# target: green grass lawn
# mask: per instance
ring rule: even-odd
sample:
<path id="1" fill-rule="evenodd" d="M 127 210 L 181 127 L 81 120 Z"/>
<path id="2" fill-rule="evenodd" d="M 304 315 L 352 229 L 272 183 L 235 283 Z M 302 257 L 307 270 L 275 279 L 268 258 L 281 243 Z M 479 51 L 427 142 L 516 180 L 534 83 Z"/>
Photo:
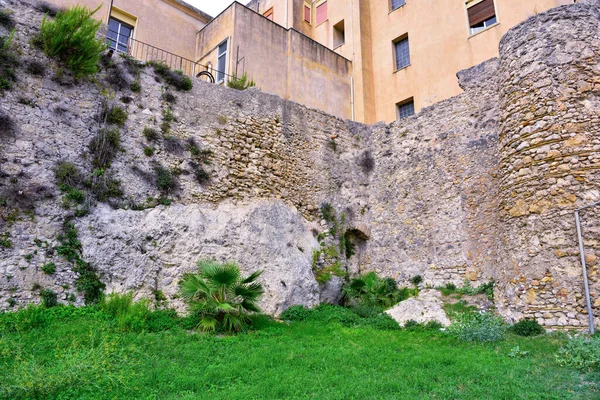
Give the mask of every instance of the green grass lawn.
<path id="1" fill-rule="evenodd" d="M 179 328 L 159 333 L 120 333 L 109 321 L 85 315 L 18 333 L 5 333 L 0 336 L 0 397 L 10 399 L 33 398 L 56 399 L 389 399 L 600 399 L 600 375 L 584 374 L 557 365 L 553 355 L 564 340 L 559 336 L 524 338 L 509 336 L 506 340 L 492 344 L 464 343 L 437 332 L 381 331 L 368 328 L 348 328 L 334 323 L 296 322 L 289 325 L 260 319 L 257 331 L 232 336 L 192 333 Z M 522 358 L 510 358 L 507 353 L 517 345 L 529 354 Z"/>

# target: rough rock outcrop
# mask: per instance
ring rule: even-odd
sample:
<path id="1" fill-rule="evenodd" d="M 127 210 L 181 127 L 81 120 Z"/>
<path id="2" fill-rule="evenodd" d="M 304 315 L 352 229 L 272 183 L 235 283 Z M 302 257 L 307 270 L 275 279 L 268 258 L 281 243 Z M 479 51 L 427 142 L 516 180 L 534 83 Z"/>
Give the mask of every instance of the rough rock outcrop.
<path id="1" fill-rule="evenodd" d="M 450 325 L 450 321 L 443 308 L 443 303 L 441 299 L 441 292 L 432 289 L 430 290 L 422 290 L 417 297 L 410 298 L 398 304 L 385 312 L 403 327 L 407 321 L 412 320 L 421 323 L 425 323 L 433 321 L 438 322 L 444 326 Z"/>
<path id="2" fill-rule="evenodd" d="M 184 273 L 194 270 L 198 259 L 212 259 L 237 262 L 245 274 L 260 270 L 264 271 L 260 280 L 266 290 L 259 303 L 264 312 L 275 315 L 296 304 L 313 307 L 319 304 L 319 286 L 314 277 L 311 262 L 311 252 L 318 244 L 312 233 L 311 228 L 297 211 L 278 201 L 257 201 L 244 204 L 223 203 L 214 209 L 193 205 L 175 205 L 143 211 L 113 210 L 105 206 L 97 207 L 92 214 L 77 222 L 84 250 L 84 257 L 96 267 L 103 281 L 107 282 L 107 292 L 133 291 L 140 297 L 149 297 L 153 290 L 160 290 L 170 299 L 176 294 L 179 280 Z"/>

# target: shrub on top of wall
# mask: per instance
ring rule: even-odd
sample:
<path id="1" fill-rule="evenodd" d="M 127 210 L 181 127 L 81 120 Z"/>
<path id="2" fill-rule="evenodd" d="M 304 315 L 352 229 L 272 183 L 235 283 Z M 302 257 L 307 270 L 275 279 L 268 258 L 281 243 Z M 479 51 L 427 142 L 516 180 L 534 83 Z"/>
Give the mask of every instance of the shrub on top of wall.
<path id="1" fill-rule="evenodd" d="M 98 65 L 106 46 L 102 40 L 97 38 L 97 35 L 101 22 L 92 18 L 99 8 L 92 11 L 82 6 L 75 6 L 57 14 L 54 22 L 44 18 L 41 26 L 39 40 L 46 55 L 56 58 L 66 66 L 73 73 L 76 79 L 95 74 L 98 70 Z"/>
<path id="2" fill-rule="evenodd" d="M 227 83 L 227 87 L 238 90 L 245 90 L 251 87 L 255 87 L 256 85 L 254 81 L 252 79 L 248 80 L 247 74 L 245 72 L 241 78 L 234 77 L 230 79 Z"/>
<path id="3" fill-rule="evenodd" d="M 149 61 L 147 64 L 151 66 L 154 70 L 156 74 L 163 78 L 166 82 L 180 91 L 188 91 L 192 89 L 193 85 L 192 81 L 190 78 L 183 74 L 183 72 L 178 70 L 174 71 L 163 61 Z"/>

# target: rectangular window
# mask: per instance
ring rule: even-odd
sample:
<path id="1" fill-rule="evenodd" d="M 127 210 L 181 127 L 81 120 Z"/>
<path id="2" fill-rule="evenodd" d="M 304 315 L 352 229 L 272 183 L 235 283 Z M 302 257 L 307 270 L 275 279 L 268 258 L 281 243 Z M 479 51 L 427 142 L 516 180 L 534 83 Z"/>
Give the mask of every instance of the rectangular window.
<path id="1" fill-rule="evenodd" d="M 316 20 L 316 24 L 318 25 L 326 21 L 327 19 L 327 2 L 325 2 L 318 6 L 317 5 L 316 12 L 317 13 Z"/>
<path id="2" fill-rule="evenodd" d="M 474 1 L 469 1 L 467 4 L 467 10 L 469 22 L 470 34 L 472 35 L 479 32 L 496 23 L 497 23 L 497 19 L 495 11 L 494 0 L 483 0 L 478 2 Z"/>
<path id="3" fill-rule="evenodd" d="M 310 25 L 311 19 L 311 9 L 309 6 L 305 5 L 304 6 L 304 21 L 309 23 Z"/>
<path id="4" fill-rule="evenodd" d="M 396 106 L 398 119 L 403 119 L 411 116 L 414 115 L 414 102 L 412 98 L 407 100 L 406 100 L 397 104 Z"/>
<path id="5" fill-rule="evenodd" d="M 273 21 L 273 8 L 268 9 L 263 15 L 268 19 L 272 21 Z"/>
<path id="6" fill-rule="evenodd" d="M 406 1 L 404 0 L 391 0 L 391 7 L 392 11 L 397 9 L 406 4 Z"/>
<path id="7" fill-rule="evenodd" d="M 109 47 L 119 52 L 127 53 L 130 45 L 129 40 L 133 35 L 134 27 L 111 17 L 109 20 L 107 36 Z"/>
<path id="8" fill-rule="evenodd" d="M 343 20 L 334 25 L 333 34 L 333 47 L 334 49 L 344 44 L 345 42 L 345 25 L 344 20 Z"/>
<path id="9" fill-rule="evenodd" d="M 402 69 L 410 65 L 410 54 L 408 37 L 404 37 L 394 42 L 394 50 L 395 54 L 396 70 Z"/>
<path id="10" fill-rule="evenodd" d="M 216 77 L 217 83 L 221 83 L 225 81 L 225 77 L 227 66 L 228 40 L 227 40 L 218 46 L 217 55 L 217 75 Z"/>

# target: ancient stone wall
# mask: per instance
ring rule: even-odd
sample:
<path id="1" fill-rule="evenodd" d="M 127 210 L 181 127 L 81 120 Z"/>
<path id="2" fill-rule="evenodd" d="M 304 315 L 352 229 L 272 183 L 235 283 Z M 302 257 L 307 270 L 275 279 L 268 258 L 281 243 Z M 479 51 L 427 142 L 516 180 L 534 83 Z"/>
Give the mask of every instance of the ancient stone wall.
<path id="1" fill-rule="evenodd" d="M 465 280 L 474 286 L 495 279 L 498 311 L 511 320 L 532 316 L 548 327 L 586 327 L 586 317 L 573 211 L 598 199 L 600 83 L 600 12 L 596 2 L 566 6 L 536 16 L 513 29 L 502 41 L 500 57 L 458 74 L 465 93 L 429 107 L 417 115 L 392 124 L 368 126 L 349 122 L 253 89 L 238 91 L 198 81 L 190 92 L 176 92 L 151 67 L 142 68 L 139 75 L 121 59 L 104 68 L 95 81 L 74 81 L 28 42 L 43 17 L 31 7 L 15 0 L 17 27 L 16 40 L 23 58 L 14 90 L 5 93 L 0 104 L 0 117 L 5 123 L 0 128 L 0 307 L 4 309 L 39 299 L 40 288 L 56 290 L 62 302 L 82 303 L 81 293 L 74 293 L 76 274 L 69 263 L 55 252 L 64 220 L 73 219 L 82 243 L 82 255 L 98 272 L 109 291 L 133 291 L 139 296 L 150 296 L 159 289 L 176 305 L 177 281 L 182 274 L 193 269 L 196 260 L 207 257 L 238 262 L 246 273 L 263 268 L 266 291 L 262 307 L 275 315 L 294 303 L 311 306 L 338 298 L 340 279 L 335 285 L 318 283 L 313 268 L 313 250 L 340 243 L 326 234 L 333 225 L 321 220 L 320 205 L 331 203 L 341 226 L 335 236 L 346 231 L 356 253 L 347 260 L 340 255 L 352 275 L 373 270 L 404 285 L 414 275 L 423 275 L 425 285 L 463 284 Z M 87 177 L 95 175 L 89 143 L 104 128 L 98 118 L 104 105 L 123 107 L 129 118 L 120 130 L 121 146 L 107 172 L 120 181 L 124 196 L 102 202 L 91 199 L 88 215 L 78 216 L 57 186 L 53 171 L 59 161 L 73 162 Z M 583 212 L 584 236 L 596 315 L 600 305 L 597 254 L 600 241 L 597 208 Z M 157 167 L 169 169 L 178 183 L 167 191 L 156 188 Z M 25 71 L 31 60 L 49 65 L 45 73 L 37 77 Z M 57 264 L 55 274 L 43 274 L 41 267 L 50 262 Z M 155 129 L 159 137 L 151 140 L 144 136 L 144 128 Z M 138 79 L 142 89 L 140 93 L 130 91 L 130 83 Z"/>

